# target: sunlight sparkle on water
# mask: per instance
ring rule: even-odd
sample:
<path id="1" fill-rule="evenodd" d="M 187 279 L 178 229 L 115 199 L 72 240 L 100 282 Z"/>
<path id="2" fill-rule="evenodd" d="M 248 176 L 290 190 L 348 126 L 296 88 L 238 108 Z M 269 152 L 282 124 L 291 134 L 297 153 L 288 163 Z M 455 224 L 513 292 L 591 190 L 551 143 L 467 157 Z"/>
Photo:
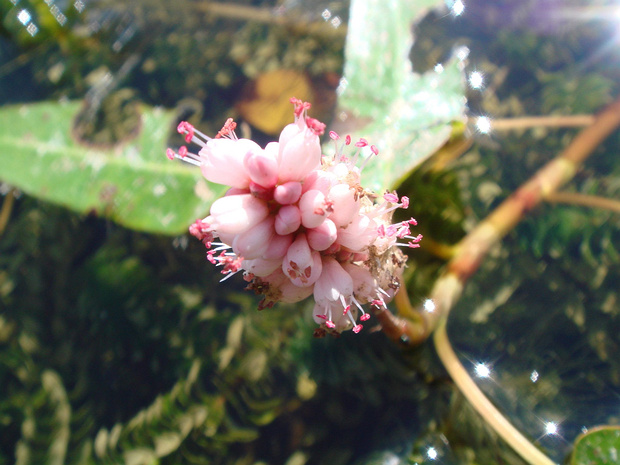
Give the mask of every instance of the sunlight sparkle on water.
<path id="1" fill-rule="evenodd" d="M 480 378 L 487 378 L 491 375 L 491 371 L 487 364 L 483 363 L 480 363 L 476 364 L 475 369 L 474 368 L 476 375 Z"/>
<path id="2" fill-rule="evenodd" d="M 332 18 L 330 22 L 331 24 L 334 28 L 338 28 L 342 23 L 342 21 L 339 16 L 334 16 L 336 17 Z"/>
<path id="3" fill-rule="evenodd" d="M 550 435 L 554 435 L 558 433 L 558 427 L 557 423 L 550 421 L 545 423 L 545 434 Z"/>
<path id="4" fill-rule="evenodd" d="M 469 84 L 472 89 L 476 89 L 477 90 L 481 89 L 484 85 L 484 74 L 478 71 L 474 71 L 469 75 L 468 82 Z"/>
<path id="5" fill-rule="evenodd" d="M 77 0 L 73 3 L 73 7 L 77 10 L 76 11 L 81 13 L 84 9 L 85 7 L 85 3 L 81 0 Z"/>
<path id="6" fill-rule="evenodd" d="M 18 13 L 17 18 L 23 25 L 27 25 L 30 21 L 31 19 L 31 15 L 27 9 L 23 9 Z"/>
<path id="7" fill-rule="evenodd" d="M 431 460 L 435 460 L 438 456 L 437 450 L 433 447 L 429 447 L 427 450 L 427 457 Z"/>
<path id="8" fill-rule="evenodd" d="M 24 9 L 17 13 L 17 18 L 24 26 L 29 23 L 32 16 L 30 16 L 30 12 L 28 10 Z"/>
<path id="9" fill-rule="evenodd" d="M 465 5 L 462 0 L 456 0 L 453 4 L 451 8 L 451 12 L 455 17 L 459 16 L 463 13 L 465 9 Z"/>
<path id="10" fill-rule="evenodd" d="M 27 31 L 31 36 L 35 36 L 38 31 L 38 27 L 32 21 L 32 17 L 30 13 L 27 9 L 21 9 L 17 15 L 17 19 L 25 26 Z"/>
<path id="11" fill-rule="evenodd" d="M 348 85 L 348 82 L 346 78 L 344 77 L 342 77 L 339 82 L 339 84 L 336 90 L 337 95 L 341 95 L 344 92 Z"/>
<path id="12" fill-rule="evenodd" d="M 483 117 L 478 117 L 476 120 L 475 126 L 478 131 L 483 134 L 488 134 L 491 130 L 491 119 L 485 116 L 481 116 Z"/>
<path id="13" fill-rule="evenodd" d="M 460 46 L 455 52 L 456 57 L 459 61 L 463 61 L 467 59 L 469 55 L 470 51 L 470 49 L 466 46 Z"/>

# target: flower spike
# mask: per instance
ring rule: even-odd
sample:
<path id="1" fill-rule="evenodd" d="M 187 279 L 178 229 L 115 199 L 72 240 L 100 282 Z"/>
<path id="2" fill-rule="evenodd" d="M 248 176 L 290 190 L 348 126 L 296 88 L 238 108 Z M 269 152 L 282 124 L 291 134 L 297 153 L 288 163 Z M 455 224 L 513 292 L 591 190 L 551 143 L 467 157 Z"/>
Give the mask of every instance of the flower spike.
<path id="1" fill-rule="evenodd" d="M 325 124 L 307 115 L 311 104 L 292 97 L 294 121 L 283 129 L 278 142 L 269 143 L 264 149 L 248 139 L 239 139 L 235 133 L 236 124 L 230 117 L 212 139 L 187 122 L 180 122 L 177 129 L 187 142 L 200 146 L 197 154 L 184 147 L 166 150 L 166 156 L 199 166 L 207 180 L 229 186 L 226 195 L 213 203 L 208 216 L 191 224 L 188 231 L 205 245 L 209 262 L 220 268 L 225 280 L 242 271 L 249 290 L 264 296 L 258 305 L 259 310 L 270 308 L 277 302 L 298 302 L 312 295 L 315 302 L 313 317 L 318 326 L 314 336 L 337 335 L 348 329 L 358 334 L 371 315 L 363 309 L 366 304 L 383 311 L 399 286 L 406 259 L 398 246 L 418 247 L 422 236 L 411 235 L 411 228 L 418 223 L 412 219 L 392 224 L 392 213 L 399 208 L 409 208 L 409 198 L 390 191 L 378 197 L 360 184 L 362 168 L 380 151 L 363 138 L 352 144 L 350 135 L 344 136 L 344 143 L 338 143 L 340 137 L 334 130 L 328 133 L 337 150 L 332 156 L 322 156 L 319 138 L 325 131 Z M 351 153 L 344 153 L 352 145 Z"/>

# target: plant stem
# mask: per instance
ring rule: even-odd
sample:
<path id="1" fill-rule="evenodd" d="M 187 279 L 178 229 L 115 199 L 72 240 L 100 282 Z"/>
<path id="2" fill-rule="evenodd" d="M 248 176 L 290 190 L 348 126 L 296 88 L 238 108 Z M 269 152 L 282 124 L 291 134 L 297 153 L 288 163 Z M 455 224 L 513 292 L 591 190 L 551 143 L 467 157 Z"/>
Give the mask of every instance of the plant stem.
<path id="1" fill-rule="evenodd" d="M 436 330 L 434 340 L 438 355 L 459 388 L 481 415 L 511 447 L 532 465 L 547 465 L 553 463 L 506 420 L 479 389 L 459 361 L 447 338 L 446 327 L 449 312 L 460 297 L 467 281 L 476 271 L 490 249 L 495 245 L 530 211 L 573 177 L 579 166 L 606 137 L 620 125 L 620 98 L 600 112 L 592 124 L 581 131 L 563 152 L 544 166 L 531 178 L 502 203 L 495 210 L 456 245 L 456 253 L 446 266 L 442 274 L 436 281 L 429 297 L 434 301 L 435 307 L 430 311 L 412 306 L 403 285 L 395 300 L 399 316 L 386 312 L 377 319 L 387 330 L 386 335 L 399 342 L 420 343 Z"/>
<path id="2" fill-rule="evenodd" d="M 550 193 L 545 200 L 551 203 L 561 203 L 584 206 L 609 210 L 620 214 L 620 201 L 603 197 L 567 192 L 557 192 L 555 193 Z"/>
<path id="3" fill-rule="evenodd" d="M 5 195 L 1 210 L 0 211 L 0 237 L 1 237 L 8 223 L 13 207 L 15 199 L 14 193 L 15 191 L 14 189 L 10 189 L 8 193 Z"/>
<path id="4" fill-rule="evenodd" d="M 430 238 L 424 237 L 424 243 L 425 251 L 436 257 L 446 260 L 448 260 L 454 257 L 456 250 L 454 245 L 437 242 Z"/>
<path id="5" fill-rule="evenodd" d="M 474 274 L 490 249 L 518 224 L 525 215 L 573 177 L 579 166 L 592 152 L 620 123 L 620 98 L 599 113 L 593 124 L 583 129 L 559 155 L 545 165 L 531 178 L 504 201 L 455 246 L 455 254 L 447 264 L 442 274 L 435 283 L 429 297 L 435 302 L 435 311 L 428 312 L 421 309 L 415 310 L 425 319 L 423 340 L 429 336 L 436 326 L 440 317 L 446 317 L 453 305 L 460 297 L 463 288 L 468 279 Z M 409 329 L 410 334 L 420 334 L 420 328 Z"/>
<path id="6" fill-rule="evenodd" d="M 525 461 L 533 465 L 555 465 L 553 461 L 537 448 L 512 425 L 497 409 L 484 394 L 472 379 L 457 357 L 448 339 L 446 329 L 446 319 L 442 318 L 434 334 L 434 342 L 437 352 L 445 367 L 459 389 L 482 417 Z"/>
<path id="7" fill-rule="evenodd" d="M 569 115 L 567 116 L 532 116 L 513 118 L 491 119 L 491 130 L 498 131 L 523 130 L 525 129 L 543 127 L 580 127 L 592 125 L 596 118 L 594 115 Z"/>
<path id="8" fill-rule="evenodd" d="M 244 5 L 219 2 L 204 2 L 195 4 L 197 8 L 208 14 L 218 17 L 235 20 L 255 22 L 291 27 L 298 29 L 309 35 L 321 35 L 345 38 L 347 27 L 344 23 L 335 28 L 324 21 L 318 21 L 314 22 L 302 21 L 285 14 L 277 14 L 274 9 L 256 7 Z"/>

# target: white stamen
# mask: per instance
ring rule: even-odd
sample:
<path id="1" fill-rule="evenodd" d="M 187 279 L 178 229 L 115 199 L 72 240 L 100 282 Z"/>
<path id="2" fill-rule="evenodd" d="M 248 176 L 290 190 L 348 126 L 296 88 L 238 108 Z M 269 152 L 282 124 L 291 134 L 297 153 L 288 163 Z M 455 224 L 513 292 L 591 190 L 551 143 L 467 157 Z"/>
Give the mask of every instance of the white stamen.
<path id="1" fill-rule="evenodd" d="M 382 293 L 383 294 L 389 298 L 391 296 L 388 293 L 381 288 L 378 288 L 378 292 Z M 379 295 L 379 301 L 380 299 L 385 307 L 385 303 L 381 297 Z"/>
<path id="2" fill-rule="evenodd" d="M 241 270 L 237 270 L 239 271 L 230 272 L 223 278 L 219 281 L 220 283 L 223 282 L 239 272 Z"/>
<path id="3" fill-rule="evenodd" d="M 206 141 L 212 140 L 212 138 L 206 135 L 194 127 L 194 134 L 198 134 L 201 137 Z M 204 145 L 203 143 L 202 145 Z"/>
<path id="4" fill-rule="evenodd" d="M 201 163 L 193 158 L 188 156 L 182 157 L 177 153 L 175 153 L 175 158 L 177 158 L 187 163 L 200 167 L 201 165 Z"/>
<path id="5" fill-rule="evenodd" d="M 359 172 L 361 173 L 362 172 L 364 168 L 370 160 L 374 155 L 372 152 L 368 157 L 366 157 L 359 168 Z"/>

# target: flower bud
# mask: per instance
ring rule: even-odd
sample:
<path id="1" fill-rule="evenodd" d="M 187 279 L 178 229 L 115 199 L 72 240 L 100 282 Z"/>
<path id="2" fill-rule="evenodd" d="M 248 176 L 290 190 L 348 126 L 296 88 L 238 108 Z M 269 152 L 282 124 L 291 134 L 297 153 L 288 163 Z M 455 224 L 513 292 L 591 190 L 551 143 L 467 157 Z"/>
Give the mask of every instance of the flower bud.
<path id="1" fill-rule="evenodd" d="M 321 159 L 321 149 L 318 136 L 310 131 L 304 130 L 289 140 L 285 143 L 281 143 L 279 149 L 279 180 L 281 184 L 290 181 L 301 181 L 313 170 L 319 167 Z"/>
<path id="2" fill-rule="evenodd" d="M 309 228 L 315 228 L 321 224 L 324 221 L 328 214 L 328 206 L 326 203 L 325 195 L 321 191 L 315 190 L 311 190 L 302 195 L 299 203 L 299 207 L 301 215 L 301 221 L 304 227 Z"/>
<path id="3" fill-rule="evenodd" d="M 360 251 L 367 247 L 370 244 L 372 244 L 377 235 L 375 222 L 366 215 L 357 215 L 347 227 L 338 230 L 338 243 L 350 250 L 355 252 Z"/>
<path id="4" fill-rule="evenodd" d="M 238 188 L 248 188 L 250 179 L 243 162 L 248 153 L 258 153 L 262 151 L 259 145 L 252 141 L 247 139 L 210 139 L 199 153 L 201 160 L 201 170 L 206 179 L 212 182 Z"/>
<path id="5" fill-rule="evenodd" d="M 333 204 L 333 211 L 328 217 L 339 227 L 346 227 L 360 211 L 359 201 L 354 200 L 354 191 L 350 188 L 348 184 L 337 184 L 329 190 L 328 198 Z"/>
<path id="6" fill-rule="evenodd" d="M 326 219 L 322 224 L 315 228 L 307 230 L 307 235 L 308 243 L 311 248 L 318 251 L 323 251 L 329 248 L 337 239 L 337 229 L 334 223 L 330 219 Z"/>
<path id="7" fill-rule="evenodd" d="M 279 259 L 281 263 L 284 256 L 288 250 L 293 241 L 294 235 L 292 234 L 284 235 L 274 234 L 271 239 L 267 249 L 264 254 L 264 259 Z"/>
<path id="8" fill-rule="evenodd" d="M 320 305 L 330 305 L 331 303 L 339 301 L 341 296 L 347 297 L 351 295 L 353 291 L 353 282 L 351 277 L 335 259 L 331 257 L 324 257 L 322 272 L 314 287 L 314 293 L 315 301 Z"/>
<path id="9" fill-rule="evenodd" d="M 298 201 L 301 195 L 302 189 L 301 183 L 297 182 L 288 182 L 277 186 L 274 191 L 274 200 L 283 205 L 287 205 L 292 204 Z"/>
<path id="10" fill-rule="evenodd" d="M 268 260 L 264 259 L 244 260 L 242 263 L 243 268 L 247 272 L 259 277 L 264 277 L 269 275 L 276 270 L 281 268 L 281 259 L 274 259 Z"/>
<path id="11" fill-rule="evenodd" d="M 258 151 L 251 151 L 246 154 L 243 163 L 245 168 L 251 180 L 255 183 L 265 188 L 269 188 L 274 187 L 278 179 L 278 167 L 276 159 L 271 157 L 269 151 L 265 150 Z"/>
<path id="12" fill-rule="evenodd" d="M 300 287 L 311 286 L 317 280 L 321 273 L 322 265 L 319 253 L 311 250 L 307 242 L 305 233 L 300 233 L 289 248 L 282 264 L 282 269 L 286 276 L 288 276 L 292 283 Z"/>
<path id="13" fill-rule="evenodd" d="M 227 196 L 217 199 L 212 205 L 210 211 L 211 215 L 205 219 L 213 228 L 217 233 L 230 234 L 239 234 L 244 232 L 253 227 L 266 218 L 269 214 L 269 210 L 265 203 L 248 194 Z"/>
<path id="14" fill-rule="evenodd" d="M 269 245 L 271 238 L 275 233 L 274 228 L 274 217 L 267 217 L 254 227 L 236 236 L 232 243 L 233 251 L 239 256 L 248 259 L 254 259 L 261 258 L 267 249 Z"/>
<path id="15" fill-rule="evenodd" d="M 301 224 L 301 216 L 299 208 L 293 205 L 282 206 L 278 212 L 275 219 L 275 231 L 281 235 L 286 235 L 294 232 L 298 230 Z"/>

